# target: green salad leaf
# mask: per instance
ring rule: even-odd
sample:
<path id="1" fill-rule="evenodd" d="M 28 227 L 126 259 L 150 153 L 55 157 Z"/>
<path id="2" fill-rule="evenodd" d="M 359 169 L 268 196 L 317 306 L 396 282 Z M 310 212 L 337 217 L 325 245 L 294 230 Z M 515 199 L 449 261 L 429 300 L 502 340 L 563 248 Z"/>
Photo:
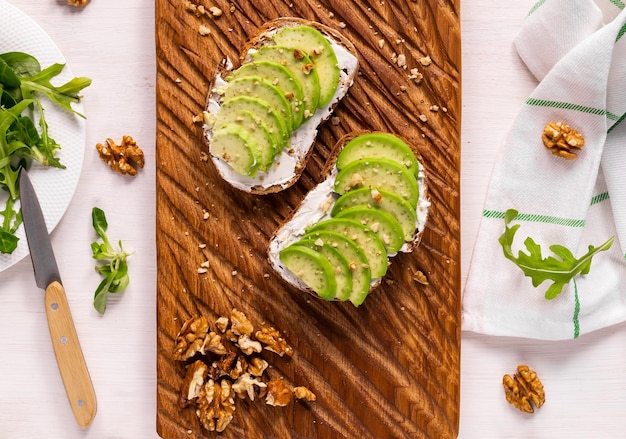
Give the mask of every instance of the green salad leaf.
<path id="1" fill-rule="evenodd" d="M 545 281 L 553 282 L 545 293 L 545 298 L 549 300 L 553 299 L 562 292 L 563 287 L 569 283 L 575 276 L 588 274 L 590 270 L 593 256 L 602 251 L 608 250 L 614 242 L 614 236 L 598 247 L 589 245 L 587 254 L 577 259 L 570 250 L 561 245 L 551 245 L 549 248 L 555 256 L 543 257 L 541 247 L 532 238 L 527 237 L 524 244 L 528 252 L 520 250 L 516 257 L 513 252 L 512 246 L 516 232 L 520 227 L 519 223 L 509 227 L 509 225 L 519 213 L 515 209 L 509 209 L 505 214 L 505 231 L 498 240 L 503 249 L 504 256 L 518 266 L 526 276 L 531 278 L 535 288 Z"/>
<path id="2" fill-rule="evenodd" d="M 128 253 L 123 250 L 122 242 L 118 240 L 118 247 L 117 249 L 112 246 L 107 235 L 108 225 L 104 211 L 97 207 L 92 208 L 92 224 L 94 229 L 102 242 L 95 241 L 91 244 L 92 256 L 98 263 L 95 268 L 104 278 L 98 286 L 94 295 L 94 307 L 100 314 L 104 314 L 106 310 L 108 293 L 118 293 L 124 291 L 129 283 L 129 279 L 127 259 L 133 253 Z"/>
<path id="3" fill-rule="evenodd" d="M 55 153 L 62 147 L 50 135 L 41 98 L 45 96 L 52 103 L 81 117 L 85 117 L 73 109 L 71 104 L 81 101 L 79 93 L 92 83 L 89 78 L 75 78 L 56 87 L 51 81 L 60 74 L 64 68 L 64 64 L 54 64 L 42 70 L 37 58 L 22 52 L 8 52 L 0 54 L 0 189 L 8 193 L 8 200 L 0 214 L 4 218 L 0 223 L 0 253 L 12 253 L 17 246 L 18 240 L 14 233 L 21 223 L 20 213 L 15 203 L 19 198 L 18 178 L 21 168 L 28 168 L 34 160 L 42 165 L 65 169 Z"/>

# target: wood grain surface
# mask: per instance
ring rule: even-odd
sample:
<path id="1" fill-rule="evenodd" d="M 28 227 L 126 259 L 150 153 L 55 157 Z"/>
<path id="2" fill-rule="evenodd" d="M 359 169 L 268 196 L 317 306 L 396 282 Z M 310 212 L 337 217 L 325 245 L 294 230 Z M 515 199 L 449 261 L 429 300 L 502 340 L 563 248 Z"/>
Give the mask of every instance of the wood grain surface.
<path id="1" fill-rule="evenodd" d="M 217 6 L 225 13 L 218 17 L 189 13 L 183 0 L 156 0 L 157 110 L 157 432 L 164 438 L 226 437 L 231 438 L 456 438 L 458 431 L 460 385 L 460 169 L 461 66 L 459 0 L 319 0 L 240 0 L 203 3 L 206 8 Z M 202 127 L 192 119 L 204 109 L 210 79 L 224 56 L 235 60 L 245 41 L 266 21 L 283 16 L 295 16 L 318 21 L 341 31 L 357 46 L 361 71 L 349 93 L 335 109 L 340 124 L 324 123 L 320 128 L 314 152 L 300 181 L 283 193 L 261 196 L 242 194 L 219 179 L 212 163 L 201 159 L 206 147 L 202 140 Z M 348 132 L 365 129 L 399 133 L 418 147 L 429 177 L 430 217 L 418 251 L 396 256 L 383 284 L 358 309 L 348 303 L 328 303 L 292 289 L 270 268 L 266 254 L 269 238 L 319 180 L 324 163 L 337 139 Z M 185 366 L 172 360 L 173 342 L 184 320 L 193 315 L 205 315 L 211 321 L 235 308 L 245 312 L 255 325 L 270 324 L 278 328 L 296 351 L 292 358 L 263 354 L 272 366 L 272 372 L 293 384 L 307 386 L 318 395 L 315 403 L 292 402 L 288 407 L 271 407 L 260 401 L 239 401 L 231 425 L 220 435 L 202 430 L 192 409 L 180 409 L 178 402 Z M 427 274 L 428 286 L 413 280 L 417 270 Z M 414 67 L 424 76 L 419 84 L 408 78 Z M 392 61 L 401 53 L 406 59 L 406 69 Z M 208 260 L 208 272 L 199 275 L 198 268 Z M 420 60 L 428 55 L 433 63 L 423 67 Z M 210 29 L 210 35 L 199 35 L 200 25 Z"/>

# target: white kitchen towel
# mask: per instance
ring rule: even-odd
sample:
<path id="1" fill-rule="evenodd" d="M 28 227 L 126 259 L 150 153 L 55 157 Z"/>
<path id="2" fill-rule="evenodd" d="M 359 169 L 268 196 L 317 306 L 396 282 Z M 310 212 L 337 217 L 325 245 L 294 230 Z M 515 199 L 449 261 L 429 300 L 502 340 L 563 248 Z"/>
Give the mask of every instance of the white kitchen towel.
<path id="1" fill-rule="evenodd" d="M 622 0 L 543 0 L 535 4 L 523 23 L 515 45 L 521 58 L 540 82 L 521 109 L 497 158 L 492 175 L 463 297 L 463 329 L 487 334 L 555 340 L 572 338 L 626 320 L 626 122 L 622 123 L 626 114 L 626 9 Z M 518 266 L 504 256 L 499 240 L 505 229 L 504 215 L 510 208 L 520 212 L 511 225 L 519 224 L 512 252 L 527 251 L 524 242 L 528 236 L 541 246 L 543 257 L 554 256 L 549 247 L 554 244 L 566 247 L 578 258 L 587 253 L 589 245 L 599 246 L 614 235 L 615 241 L 611 248 L 594 256 L 589 273 L 577 276 L 564 287 L 561 293 L 551 300 L 544 298 L 551 281 L 546 281 L 535 287 Z M 584 135 L 585 145 L 574 160 L 566 160 L 550 153 L 543 145 L 541 137 L 547 122 L 564 122 Z"/>

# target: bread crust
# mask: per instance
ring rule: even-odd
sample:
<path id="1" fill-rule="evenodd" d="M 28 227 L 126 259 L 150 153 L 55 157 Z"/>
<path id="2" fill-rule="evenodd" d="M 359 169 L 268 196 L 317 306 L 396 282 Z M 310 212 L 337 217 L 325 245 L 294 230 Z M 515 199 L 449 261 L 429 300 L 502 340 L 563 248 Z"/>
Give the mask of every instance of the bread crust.
<path id="1" fill-rule="evenodd" d="M 314 146 L 319 126 L 331 116 L 337 104 L 344 98 L 357 75 L 359 65 L 357 52 L 354 45 L 338 31 L 320 23 L 296 17 L 281 17 L 264 24 L 253 37 L 249 39 L 241 50 L 237 66 L 233 66 L 230 60 L 224 59 L 217 68 L 216 73 L 209 85 L 209 92 L 205 107 L 206 111 L 210 113 L 211 102 L 220 103 L 221 96 L 217 93 L 216 81 L 220 78 L 225 78 L 229 72 L 250 60 L 249 51 L 273 43 L 271 38 L 274 33 L 283 28 L 304 25 L 315 28 L 334 43 L 342 47 L 355 58 L 355 67 L 347 69 L 340 64 L 341 74 L 337 92 L 328 106 L 317 110 L 315 114 L 320 113 L 319 120 L 314 127 L 307 126 L 307 133 L 303 138 L 303 151 L 293 155 L 294 161 L 293 171 L 287 180 L 271 184 L 271 176 L 267 176 L 270 182 L 264 181 L 240 183 L 234 184 L 223 171 L 224 165 L 220 166 L 220 159 L 210 154 L 211 159 L 215 163 L 220 176 L 239 190 L 253 194 L 260 195 L 276 193 L 286 189 L 294 184 L 300 177 L 305 168 Z M 204 124 L 204 142 L 209 151 L 212 134 L 211 126 Z"/>
<path id="2" fill-rule="evenodd" d="M 281 249 L 285 247 L 292 242 L 280 243 L 279 236 L 281 232 L 294 218 L 302 207 L 302 203 L 298 208 L 294 210 L 275 232 L 270 241 L 268 252 L 268 259 L 270 264 L 281 276 L 286 282 L 299 290 L 312 295 L 322 300 L 317 294 L 298 279 L 291 275 L 288 271 L 280 262 L 277 257 L 272 257 L 273 251 L 277 253 Z M 336 173 L 336 164 L 339 154 L 345 145 L 351 140 L 356 137 L 367 134 L 389 134 L 379 131 L 360 130 L 351 132 L 341 137 L 336 143 L 332 149 L 328 159 L 322 172 L 322 184 Z M 405 142 L 411 149 L 419 163 L 422 175 L 420 181 L 419 187 L 420 193 L 420 200 L 426 203 L 426 210 L 430 204 L 428 190 L 428 172 L 424 165 L 422 157 L 415 145 L 400 135 L 394 133 L 394 136 Z M 427 211 L 424 220 L 414 232 L 412 240 L 406 243 L 406 247 L 400 252 L 409 253 L 414 251 L 419 247 L 428 218 L 428 213 Z M 384 277 L 372 283 L 368 295 L 378 288 L 384 279 Z M 393 257 L 389 257 L 389 264 L 393 263 Z M 419 202 L 417 209 L 420 209 Z"/>

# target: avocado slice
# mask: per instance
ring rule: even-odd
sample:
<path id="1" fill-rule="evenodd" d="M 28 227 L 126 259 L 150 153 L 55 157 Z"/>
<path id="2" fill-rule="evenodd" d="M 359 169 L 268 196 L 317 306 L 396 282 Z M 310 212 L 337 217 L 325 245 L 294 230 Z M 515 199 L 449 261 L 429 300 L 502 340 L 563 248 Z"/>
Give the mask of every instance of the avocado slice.
<path id="1" fill-rule="evenodd" d="M 292 245 L 302 245 L 316 251 L 326 258 L 334 268 L 336 284 L 336 296 L 329 298 L 344 301 L 348 299 L 352 290 L 352 275 L 350 269 L 349 263 L 345 256 L 337 249 L 331 245 L 320 240 L 306 239 L 301 239 Z"/>
<path id="2" fill-rule="evenodd" d="M 331 264 L 325 257 L 315 250 L 299 245 L 291 245 L 280 251 L 280 260 L 291 272 L 299 278 L 321 297 L 328 300 L 334 298 L 336 294 L 336 282 L 333 268 Z"/>
<path id="3" fill-rule="evenodd" d="M 379 236 L 367 227 L 356 221 L 344 218 L 332 218 L 319 222 L 306 231 L 306 234 L 321 230 L 326 230 L 342 234 L 354 241 L 361 250 L 365 253 L 371 273 L 371 277 L 376 278 L 383 277 L 386 273 L 388 264 L 387 253 L 385 246 Z"/>
<path id="4" fill-rule="evenodd" d="M 277 45 L 301 50 L 307 53 L 314 64 L 318 74 L 320 90 L 318 108 L 322 108 L 328 104 L 334 96 L 338 86 L 340 78 L 340 71 L 336 55 L 329 41 L 323 34 L 313 27 L 302 25 L 303 26 L 286 27 L 281 29 L 274 35 L 273 39 Z"/>
<path id="5" fill-rule="evenodd" d="M 301 84 L 295 77 L 291 71 L 279 63 L 270 61 L 255 61 L 244 64 L 237 69 L 231 72 L 226 78 L 228 82 L 244 76 L 257 76 L 266 79 L 282 91 L 291 106 L 293 119 L 294 129 L 298 127 L 302 124 L 303 120 L 304 107 L 303 103 L 304 97 Z"/>
<path id="6" fill-rule="evenodd" d="M 210 145 L 210 152 L 223 160 L 239 173 L 250 176 L 254 176 L 260 164 L 259 158 L 260 154 L 257 148 L 256 142 L 248 132 L 239 125 L 231 124 L 227 124 L 215 131 L 214 130 Z"/>
<path id="7" fill-rule="evenodd" d="M 235 114 L 236 118 L 228 124 L 232 125 L 236 125 L 240 126 L 249 133 L 252 138 L 257 142 L 259 154 L 260 170 L 267 171 L 273 165 L 275 157 L 280 151 L 280 147 L 276 136 L 272 134 L 266 124 L 256 115 L 249 111 L 242 111 Z"/>
<path id="8" fill-rule="evenodd" d="M 393 160 L 405 166 L 417 177 L 419 170 L 419 164 L 415 155 L 409 146 L 399 138 L 391 134 L 385 133 L 370 133 L 355 137 L 346 144 L 338 156 L 337 161 L 337 168 L 340 170 L 357 160 L 367 158 L 384 158 Z"/>
<path id="9" fill-rule="evenodd" d="M 266 60 L 276 62 L 283 65 L 293 73 L 294 77 L 299 81 L 302 87 L 304 104 L 304 120 L 313 115 L 317 108 L 320 95 L 320 88 L 318 74 L 313 63 L 307 54 L 301 51 L 281 46 L 263 46 L 258 51 L 251 54 L 253 61 Z"/>
<path id="10" fill-rule="evenodd" d="M 355 306 L 359 306 L 363 302 L 369 291 L 371 284 L 371 273 L 366 255 L 357 245 L 355 242 L 340 233 L 324 230 L 318 230 L 305 234 L 300 241 L 306 241 L 311 240 L 316 241 L 320 241 L 333 247 L 340 251 L 348 261 L 352 280 L 352 289 L 348 298 Z"/>
<path id="11" fill-rule="evenodd" d="M 347 165 L 337 174 L 334 186 L 335 192 L 341 195 L 351 190 L 366 187 L 386 190 L 397 194 L 407 201 L 415 211 L 419 195 L 419 189 L 417 181 L 414 175 L 404 166 L 399 164 L 395 161 L 382 158 L 373 158 L 371 159 L 363 159 L 357 160 Z"/>
<path id="12" fill-rule="evenodd" d="M 233 123 L 244 110 L 253 113 L 265 123 L 269 129 L 270 133 L 274 134 L 277 138 L 280 149 L 286 145 L 289 139 L 290 134 L 284 120 L 274 109 L 269 103 L 260 99 L 247 96 L 237 96 L 223 102 L 217 114 L 214 129 L 218 128 L 223 125 Z"/>
<path id="13" fill-rule="evenodd" d="M 284 119 L 290 133 L 293 129 L 293 116 L 291 107 L 282 91 L 276 87 L 270 82 L 258 76 L 246 76 L 231 80 L 223 90 L 223 99 L 226 100 L 239 96 L 248 96 L 260 99 L 271 105 Z"/>
<path id="14" fill-rule="evenodd" d="M 382 189 L 361 188 L 361 189 L 352 190 L 341 196 L 337 199 L 331 211 L 331 216 L 337 216 L 339 212 L 349 207 L 360 205 L 366 205 L 370 207 L 383 210 L 393 215 L 401 226 L 403 231 L 405 241 L 408 242 L 412 241 L 415 232 L 417 221 L 416 211 L 411 206 L 411 205 L 396 194 Z"/>
<path id="15" fill-rule="evenodd" d="M 369 207 L 366 205 L 359 205 L 351 207 L 345 208 L 336 215 L 336 218 L 347 218 L 358 222 L 368 227 L 378 235 L 384 244 L 388 253 L 394 253 L 398 251 L 404 243 L 404 236 L 402 228 L 398 221 L 390 214 L 386 211 Z"/>

